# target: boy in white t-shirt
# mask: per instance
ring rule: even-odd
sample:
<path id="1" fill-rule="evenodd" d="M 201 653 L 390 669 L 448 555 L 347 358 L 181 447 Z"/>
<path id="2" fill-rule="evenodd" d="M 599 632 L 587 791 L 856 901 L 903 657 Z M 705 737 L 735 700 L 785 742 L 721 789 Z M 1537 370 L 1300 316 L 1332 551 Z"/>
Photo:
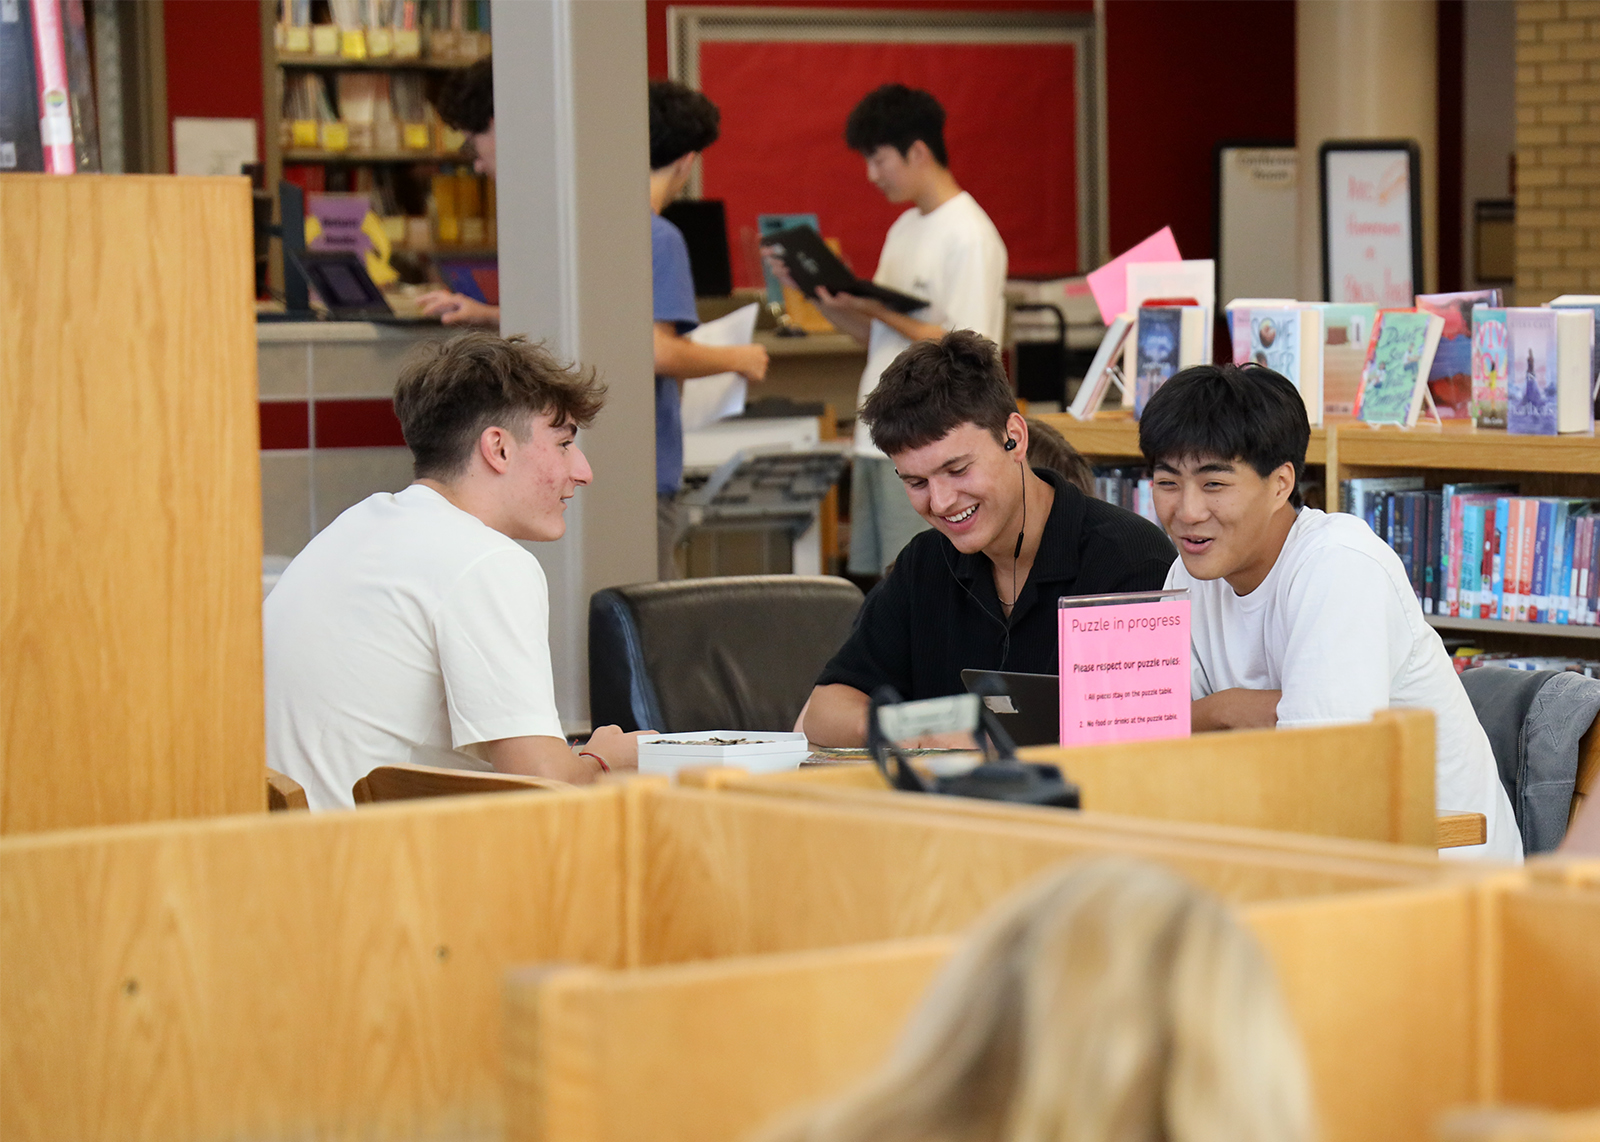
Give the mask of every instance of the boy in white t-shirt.
<path id="1" fill-rule="evenodd" d="M 819 290 L 817 304 L 833 324 L 868 346 L 858 397 L 858 409 L 874 391 L 885 368 L 914 341 L 940 339 L 948 330 L 969 329 L 997 343 L 1003 341 L 1007 252 L 1000 235 L 985 212 L 951 175 L 944 139 L 945 111 L 931 93 L 889 83 L 866 95 L 849 115 L 845 132 L 846 144 L 865 157 L 867 178 L 893 203 L 913 204 L 890 226 L 873 282 L 930 301 L 911 316 L 892 311 L 877 300 Z M 857 420 L 853 451 L 849 571 L 859 575 L 880 576 L 910 539 L 929 525 L 915 511 L 890 460 L 873 445 L 868 428 Z"/>
<path id="2" fill-rule="evenodd" d="M 599 728 L 577 754 L 567 745 L 556 707 L 548 642 L 548 598 L 545 576 L 536 558 L 516 541 L 555 541 L 565 532 L 565 502 L 593 476 L 574 436 L 601 408 L 604 389 L 588 374 L 560 364 L 538 344 L 476 332 L 419 347 L 407 362 L 395 392 L 395 409 L 415 461 L 415 481 L 401 492 L 375 494 L 340 515 L 296 556 L 263 604 L 268 765 L 304 785 L 311 809 L 351 806 L 353 784 L 379 765 L 412 764 L 521 773 L 584 784 L 606 770 L 636 768 L 636 738 L 613 726 Z"/>
<path id="3" fill-rule="evenodd" d="M 1399 557 L 1357 517 L 1304 508 L 1299 494 L 1310 430 L 1302 398 L 1290 381 L 1266 368 L 1204 365 L 1186 369 L 1165 382 L 1150 399 L 1140 421 L 1140 448 L 1153 470 L 1155 511 L 1181 555 L 1167 576 L 1167 588 L 1188 588 L 1191 602 L 1193 726 L 1195 730 L 1296 726 L 1365 721 L 1380 708 L 1401 707 L 1432 709 L 1436 734 L 1436 802 L 1439 809 L 1483 813 L 1488 825 L 1485 845 L 1442 850 L 1446 856 L 1521 860 L 1520 834 L 1485 733 L 1436 632 L 1426 622 Z"/>

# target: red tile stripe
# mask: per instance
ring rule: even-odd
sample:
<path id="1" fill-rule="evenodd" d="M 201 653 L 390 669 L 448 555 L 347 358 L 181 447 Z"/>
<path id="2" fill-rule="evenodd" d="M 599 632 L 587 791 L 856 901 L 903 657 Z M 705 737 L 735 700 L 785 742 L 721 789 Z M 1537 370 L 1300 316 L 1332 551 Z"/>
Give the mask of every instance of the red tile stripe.
<path id="1" fill-rule="evenodd" d="M 323 449 L 370 447 L 405 447 L 400 425 L 388 397 L 315 401 L 316 448 Z M 311 405 L 304 401 L 264 401 L 259 403 L 261 449 L 266 450 L 305 449 L 311 446 L 310 419 Z"/>

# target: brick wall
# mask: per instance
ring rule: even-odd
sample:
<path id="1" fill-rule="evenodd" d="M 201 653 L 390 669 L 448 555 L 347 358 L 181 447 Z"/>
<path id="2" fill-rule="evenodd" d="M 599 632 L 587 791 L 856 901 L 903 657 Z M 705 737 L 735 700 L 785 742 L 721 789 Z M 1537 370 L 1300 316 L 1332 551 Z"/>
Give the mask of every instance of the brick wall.
<path id="1" fill-rule="evenodd" d="M 1563 293 L 1600 293 L 1600 0 L 1525 0 L 1517 4 L 1516 87 L 1516 303 L 1536 305 Z"/>

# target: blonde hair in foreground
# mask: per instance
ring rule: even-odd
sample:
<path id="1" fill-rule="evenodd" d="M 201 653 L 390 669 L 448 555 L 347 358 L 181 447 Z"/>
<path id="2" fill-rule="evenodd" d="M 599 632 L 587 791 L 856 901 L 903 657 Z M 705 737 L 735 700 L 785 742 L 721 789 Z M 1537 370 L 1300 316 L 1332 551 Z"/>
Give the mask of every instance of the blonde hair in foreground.
<path id="1" fill-rule="evenodd" d="M 936 980 L 887 1063 L 857 1088 L 766 1133 L 765 1142 L 1292 1142 L 1311 1138 L 1308 1084 L 1299 1045 L 1280 999 L 1271 967 L 1255 940 L 1222 901 L 1158 866 L 1113 857 L 1055 870 L 1011 896 L 985 918 Z"/>

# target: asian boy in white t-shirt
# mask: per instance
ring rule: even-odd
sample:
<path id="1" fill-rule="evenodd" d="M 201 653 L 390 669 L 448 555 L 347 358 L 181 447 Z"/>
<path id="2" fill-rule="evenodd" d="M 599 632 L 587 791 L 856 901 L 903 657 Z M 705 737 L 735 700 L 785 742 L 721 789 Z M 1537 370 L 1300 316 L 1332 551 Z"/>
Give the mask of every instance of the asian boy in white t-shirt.
<path id="1" fill-rule="evenodd" d="M 1399 557 L 1358 518 L 1304 507 L 1299 493 L 1310 429 L 1302 398 L 1290 381 L 1266 368 L 1204 365 L 1180 371 L 1152 396 L 1140 420 L 1140 447 L 1153 470 L 1155 511 L 1181 556 L 1167 576 L 1168 588 L 1188 588 L 1191 602 L 1193 728 L 1198 731 L 1367 721 L 1376 710 L 1397 707 L 1432 709 L 1436 728 L 1436 802 L 1439 809 L 1483 813 L 1488 824 L 1486 844 L 1445 850 L 1445 856 L 1521 860 L 1523 845 L 1485 733 L 1436 632 L 1426 622 Z"/>
<path id="2" fill-rule="evenodd" d="M 1003 341 L 1007 253 L 1003 240 L 983 208 L 961 188 L 950 171 L 944 139 L 945 112 L 932 94 L 898 84 L 887 84 L 864 96 L 846 120 L 845 143 L 865 158 L 867 179 L 890 201 L 911 206 L 889 227 L 873 282 L 929 301 L 929 305 L 911 314 L 900 314 L 874 299 L 818 291 L 818 305 L 832 323 L 867 346 L 867 359 L 860 383 L 858 409 L 875 390 L 885 369 L 913 342 L 941 339 L 948 330 L 971 330 L 997 343 Z M 855 432 L 851 493 L 851 539 L 848 566 L 852 574 L 880 576 L 910 539 L 928 526 L 911 505 L 893 465 L 873 443 L 865 424 L 858 420 Z"/>

